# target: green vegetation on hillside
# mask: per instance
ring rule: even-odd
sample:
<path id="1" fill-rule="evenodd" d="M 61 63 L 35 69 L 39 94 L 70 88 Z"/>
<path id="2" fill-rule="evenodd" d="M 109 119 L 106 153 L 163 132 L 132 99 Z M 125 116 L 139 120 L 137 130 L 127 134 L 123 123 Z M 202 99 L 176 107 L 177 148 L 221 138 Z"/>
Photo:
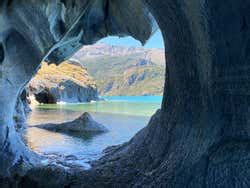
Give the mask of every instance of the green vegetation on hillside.
<path id="1" fill-rule="evenodd" d="M 163 91 L 165 70 L 164 61 L 159 62 L 159 56 L 154 56 L 157 58 L 149 58 L 151 59 L 144 58 L 145 54 L 138 53 L 119 56 L 113 56 L 105 55 L 100 57 L 94 58 L 86 58 L 82 57 L 80 60 L 84 67 L 86 67 L 91 76 L 96 80 L 97 85 L 100 95 L 105 96 L 132 95 L 162 95 Z M 153 60 L 156 59 L 156 61 Z"/>

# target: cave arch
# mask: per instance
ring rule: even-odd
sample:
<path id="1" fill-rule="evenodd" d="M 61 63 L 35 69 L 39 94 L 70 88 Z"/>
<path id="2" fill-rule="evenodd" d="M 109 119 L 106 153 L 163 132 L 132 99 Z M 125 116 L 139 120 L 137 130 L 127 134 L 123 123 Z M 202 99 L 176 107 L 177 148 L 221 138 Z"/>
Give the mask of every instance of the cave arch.
<path id="1" fill-rule="evenodd" d="M 223 182 L 225 176 L 229 179 L 249 183 L 248 179 L 243 179 L 239 173 L 233 173 L 233 165 L 223 160 L 223 169 L 213 166 L 212 161 L 224 158 L 220 154 L 224 147 L 239 146 L 233 150 L 225 150 L 227 156 L 236 156 L 243 160 L 249 160 L 249 150 L 244 146 L 249 145 L 249 107 L 250 103 L 249 94 L 248 52 L 244 53 L 248 47 L 250 32 L 248 28 L 250 16 L 249 14 L 250 2 L 230 0 L 225 3 L 215 0 L 207 1 L 143 0 L 158 22 L 164 37 L 167 56 L 167 67 L 164 97 L 162 107 L 152 118 L 148 126 L 140 132 L 128 143 L 120 147 L 108 151 L 105 156 L 94 164 L 93 169 L 89 172 L 82 172 L 83 181 L 79 176 L 75 183 L 79 185 L 114 186 L 141 186 L 146 185 L 155 186 L 180 187 L 184 185 L 188 187 L 217 186 L 222 182 L 224 186 L 230 186 L 232 182 Z M 70 31 L 67 36 L 74 36 L 70 41 L 53 25 L 45 31 L 37 31 L 36 35 L 47 38 L 45 45 L 44 40 L 24 40 L 24 45 L 29 52 L 36 52 L 36 56 L 29 58 L 36 68 L 43 57 L 49 54 L 48 58 L 54 61 L 66 58 L 83 44 L 95 42 L 96 38 L 92 41 L 82 37 L 79 44 L 79 35 L 74 35 L 82 32 L 79 26 L 80 22 L 71 23 L 65 28 Z M 15 81 L 14 76 L 5 72 L 1 81 L 0 103 L 5 110 L 0 111 L 1 125 L 11 125 L 11 114 L 19 90 L 22 86 L 12 87 L 8 80 Z M 10 154 L 18 150 L 18 156 L 26 155 L 22 145 L 14 146 L 11 136 L 16 135 L 10 126 L 2 126 L 0 138 L 0 145 Z M 29 182 L 44 183 L 46 175 L 37 177 L 36 174 L 47 169 L 39 169 L 28 172 L 22 181 L 33 179 Z M 51 168 L 46 171 L 51 174 L 51 182 L 69 185 L 71 181 L 64 177 L 62 182 L 57 181 L 59 175 L 55 173 L 56 169 Z M 86 1 L 75 1 L 76 11 L 72 11 L 70 18 L 76 18 L 76 13 L 82 12 L 76 7 L 86 7 Z M 22 62 L 17 61 L 12 71 L 19 73 L 24 73 L 28 71 L 23 69 Z M 243 165 L 239 163 L 238 167 L 248 177 L 249 165 Z M 15 159 L 16 155 L 11 156 L 1 155 L 1 159 L 9 161 Z M 67 17 L 52 17 L 52 23 L 56 23 L 55 20 L 72 20 Z M 26 30 L 22 34 L 27 39 L 33 36 L 30 30 Z M 1 171 L 5 173 L 4 167 L 9 169 L 11 162 L 6 165 L 1 163 Z M 124 8 L 129 3 L 125 0 L 116 5 Z M 19 9 L 12 2 L 13 7 L 20 11 L 27 11 L 29 6 Z M 220 175 L 221 179 L 217 179 L 210 173 L 215 172 Z M 50 51 L 52 45 L 61 43 L 61 45 L 56 45 L 55 51 Z M 244 159 L 236 152 L 247 154 Z M 143 42 L 148 33 L 145 33 L 141 39 Z M 39 20 L 42 15 L 32 15 Z M 134 35 L 140 38 L 140 34 L 136 31 Z M 83 21 L 87 17 L 82 16 L 79 20 Z M 132 35 L 129 28 L 126 34 Z M 10 100 L 9 104 L 5 102 L 6 98 Z M 244 24 L 244 30 L 242 30 L 242 19 Z M 23 82 L 28 81 L 29 74 Z M 105 34 L 100 31 L 99 37 Z M 99 28 L 105 28 L 101 23 Z M 60 42 L 57 37 L 63 37 Z M 16 15 L 14 19 L 20 19 Z M 39 27 L 35 23 L 34 28 Z M 86 36 L 92 36 L 91 32 Z M 112 34 L 117 34 L 114 30 Z"/>

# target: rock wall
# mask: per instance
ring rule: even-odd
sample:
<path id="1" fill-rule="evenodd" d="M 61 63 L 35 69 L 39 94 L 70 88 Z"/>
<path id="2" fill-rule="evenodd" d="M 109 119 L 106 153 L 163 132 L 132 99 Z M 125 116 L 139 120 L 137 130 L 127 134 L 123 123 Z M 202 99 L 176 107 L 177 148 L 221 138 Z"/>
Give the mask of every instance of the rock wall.
<path id="1" fill-rule="evenodd" d="M 29 90 L 29 94 L 33 96 L 39 103 L 54 104 L 60 102 L 74 103 L 83 102 L 89 102 L 93 100 L 99 100 L 97 88 L 96 84 L 92 77 L 90 76 L 85 68 L 77 62 L 72 60 L 64 62 L 57 66 L 54 64 L 48 65 L 45 61 L 42 65 L 35 77 L 31 81 L 28 85 Z"/>
<path id="2" fill-rule="evenodd" d="M 249 95 L 250 19 L 250 2 L 245 0 L 232 0 L 224 1 L 212 0 L 208 1 L 194 0 L 144 0 L 145 4 L 156 18 L 164 36 L 167 58 L 166 79 L 164 97 L 161 109 L 152 118 L 148 126 L 141 131 L 129 142 L 121 146 L 108 149 L 105 156 L 94 164 L 90 171 L 65 170 L 51 166 L 33 168 L 18 182 L 20 186 L 36 185 L 45 186 L 126 187 L 248 187 L 250 183 L 249 174 L 250 165 L 249 114 L 250 99 Z M 10 161 L 6 164 L 1 164 L 1 174 L 6 174 L 15 161 L 20 161 L 20 156 L 28 156 L 21 164 L 27 164 L 31 158 L 24 152 L 24 148 L 19 142 L 11 125 L 11 118 L 18 92 L 33 73 L 43 56 L 54 61 L 65 58 L 76 50 L 78 46 L 93 42 L 107 34 L 128 34 L 144 41 L 149 36 L 150 30 L 145 29 L 145 17 L 142 13 L 145 7 L 138 1 L 94 1 L 90 7 L 86 5 L 87 1 L 65 1 L 61 3 L 37 2 L 20 6 L 24 2 L 15 0 L 1 3 L 0 24 L 6 27 L 0 27 L 1 43 L 4 47 L 1 66 L 0 102 L 5 110 L 0 110 L 1 124 L 0 132 L 1 160 Z M 13 55 L 15 47 L 21 45 L 25 47 L 20 50 Z M 74 48 L 71 43 L 74 39 L 79 42 Z M 29 33 L 39 27 L 33 35 Z M 83 26 L 86 30 L 81 30 L 79 26 Z M 27 50 L 33 54 L 27 56 Z M 32 14 L 33 20 L 27 19 Z M 72 40 L 65 42 L 71 36 Z M 74 11 L 70 8 L 74 4 Z M 14 61 L 18 56 L 20 60 Z M 143 15 L 141 19 L 138 15 Z M 49 52 L 46 57 L 45 52 Z"/>
<path id="3" fill-rule="evenodd" d="M 15 122 L 16 130 L 18 131 L 26 127 L 26 119 L 29 112 L 31 111 L 29 97 L 28 99 L 27 89 L 24 89 L 19 97 L 18 96 L 16 107 L 15 105 L 15 110 L 13 118 Z"/>

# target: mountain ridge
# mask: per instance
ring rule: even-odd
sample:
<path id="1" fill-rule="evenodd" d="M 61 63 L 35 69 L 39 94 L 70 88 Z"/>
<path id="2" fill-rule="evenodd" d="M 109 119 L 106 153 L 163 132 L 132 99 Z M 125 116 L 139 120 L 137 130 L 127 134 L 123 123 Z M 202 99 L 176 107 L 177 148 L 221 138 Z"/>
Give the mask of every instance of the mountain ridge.
<path id="1" fill-rule="evenodd" d="M 72 58 L 78 60 L 87 69 L 90 74 L 96 81 L 98 89 L 100 95 L 104 96 L 125 95 L 162 95 L 163 91 L 164 80 L 165 72 L 165 53 L 164 49 L 148 49 L 137 47 L 129 47 L 109 45 L 102 43 L 84 47 L 77 52 Z"/>

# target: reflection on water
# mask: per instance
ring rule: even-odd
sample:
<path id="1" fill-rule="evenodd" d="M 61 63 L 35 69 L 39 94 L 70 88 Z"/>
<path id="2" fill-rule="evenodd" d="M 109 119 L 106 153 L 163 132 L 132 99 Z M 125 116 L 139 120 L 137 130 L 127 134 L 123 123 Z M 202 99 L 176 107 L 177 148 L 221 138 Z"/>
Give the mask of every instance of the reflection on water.
<path id="1" fill-rule="evenodd" d="M 33 150 L 43 155 L 50 156 L 50 158 L 54 158 L 62 162 L 64 166 L 80 165 L 86 168 L 89 168 L 88 161 L 98 159 L 102 155 L 102 150 L 109 146 L 121 144 L 128 141 L 141 129 L 146 125 L 150 117 L 160 105 L 160 102 L 156 103 L 138 103 L 116 102 L 98 102 L 95 104 L 82 104 L 74 105 L 70 104 L 64 105 L 46 105 L 34 107 L 32 112 L 29 116 L 28 121 L 28 125 L 34 125 L 46 123 L 58 123 L 66 121 L 70 121 L 76 118 L 86 111 L 90 112 L 94 119 L 108 128 L 109 132 L 97 135 L 93 137 L 83 136 L 80 135 L 72 136 L 60 133 L 56 133 L 34 127 L 30 127 L 26 132 L 24 136 L 29 147 Z M 145 116 L 140 116 L 142 112 Z M 92 110 L 94 105 L 95 110 Z"/>
<path id="2" fill-rule="evenodd" d="M 88 161 L 97 159 L 101 156 L 102 150 L 108 146 L 120 144 L 127 141 L 137 132 L 147 124 L 149 117 L 143 116 L 120 115 L 116 114 L 94 113 L 90 113 L 96 121 L 106 126 L 109 130 L 109 132 L 94 136 L 95 137 L 88 137 L 88 138 L 79 136 L 75 137 L 64 134 L 51 132 L 49 131 L 33 127 L 28 129 L 25 135 L 27 142 L 28 146 L 33 150 L 43 155 L 55 157 L 56 160 L 60 160 L 70 164 L 67 165 L 72 165 L 71 163 L 76 163 L 85 167 L 88 168 Z M 81 115 L 82 112 L 74 112 L 67 110 L 59 110 L 51 109 L 53 110 L 34 109 L 30 115 L 29 123 L 33 125 L 40 123 L 57 122 L 61 122 L 71 120 Z M 74 157 L 73 161 L 68 159 Z"/>

